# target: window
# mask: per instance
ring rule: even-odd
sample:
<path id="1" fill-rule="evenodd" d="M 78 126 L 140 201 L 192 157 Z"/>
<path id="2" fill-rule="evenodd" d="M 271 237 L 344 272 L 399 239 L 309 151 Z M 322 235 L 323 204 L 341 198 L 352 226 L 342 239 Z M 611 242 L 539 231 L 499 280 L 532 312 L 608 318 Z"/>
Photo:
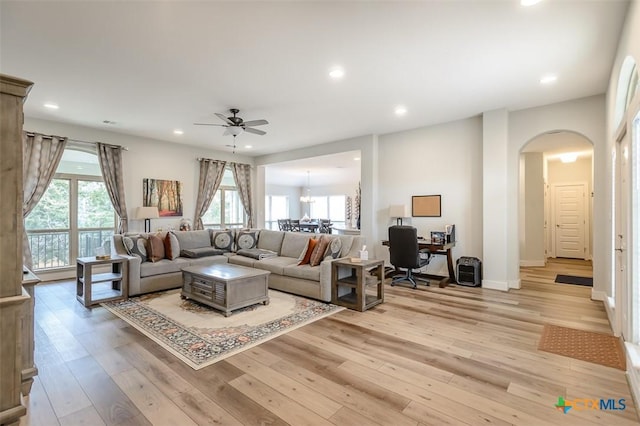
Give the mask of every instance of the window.
<path id="1" fill-rule="evenodd" d="M 77 151 L 67 148 L 64 153 L 55 176 L 40 201 L 25 220 L 28 240 L 32 253 L 34 270 L 43 270 L 67 267 L 75 263 L 75 258 L 95 255 L 96 247 L 101 247 L 112 238 L 116 222 L 116 216 L 101 176 L 96 154 Z M 80 170 L 84 174 L 77 174 Z"/>
<path id="2" fill-rule="evenodd" d="M 316 196 L 312 197 L 312 203 L 310 203 L 310 217 L 318 219 L 330 219 L 333 224 L 341 225 L 345 225 L 345 216 L 346 196 L 342 195 L 334 195 L 330 196 Z"/>
<path id="3" fill-rule="evenodd" d="M 289 201 L 287 196 L 265 195 L 265 228 L 273 230 L 279 230 L 277 219 L 285 219 L 289 218 Z"/>
<path id="4" fill-rule="evenodd" d="M 207 211 L 202 218 L 205 228 L 237 228 L 245 226 L 246 220 L 246 216 L 231 169 L 227 168 L 224 173 L 222 181 Z"/>

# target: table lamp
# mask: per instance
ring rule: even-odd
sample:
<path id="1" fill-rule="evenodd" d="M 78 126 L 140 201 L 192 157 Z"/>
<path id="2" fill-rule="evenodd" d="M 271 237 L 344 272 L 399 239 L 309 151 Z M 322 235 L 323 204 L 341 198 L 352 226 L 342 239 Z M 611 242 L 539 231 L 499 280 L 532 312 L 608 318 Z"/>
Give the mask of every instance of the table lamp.
<path id="1" fill-rule="evenodd" d="M 402 219 L 406 217 L 409 217 L 407 205 L 391 205 L 389 208 L 389 215 L 391 219 L 396 218 L 397 224 L 398 225 L 402 225 Z"/>
<path id="2" fill-rule="evenodd" d="M 149 233 L 151 231 L 150 220 L 151 219 L 159 218 L 159 214 L 157 206 L 145 206 L 143 207 L 138 207 L 136 211 L 136 219 L 144 219 L 145 223 L 145 232 Z"/>

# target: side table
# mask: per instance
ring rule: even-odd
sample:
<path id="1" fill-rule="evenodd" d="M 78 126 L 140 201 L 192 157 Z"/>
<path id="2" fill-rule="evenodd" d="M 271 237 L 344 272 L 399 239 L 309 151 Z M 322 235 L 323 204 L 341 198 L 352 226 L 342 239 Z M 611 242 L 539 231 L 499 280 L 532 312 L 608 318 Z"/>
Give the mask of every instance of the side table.
<path id="1" fill-rule="evenodd" d="M 349 258 L 337 260 L 332 262 L 332 303 L 338 305 L 362 312 L 384 301 L 384 260 L 362 260 L 354 262 Z"/>
<path id="2" fill-rule="evenodd" d="M 102 302 L 127 298 L 128 288 L 128 262 L 126 258 L 118 256 L 113 256 L 108 259 L 97 259 L 94 257 L 82 257 L 77 259 L 77 278 L 76 297 L 86 308 Z M 111 265 L 111 271 L 103 273 L 94 273 L 94 267 Z M 103 285 L 93 289 L 93 286 L 101 283 L 111 283 L 111 285 Z"/>

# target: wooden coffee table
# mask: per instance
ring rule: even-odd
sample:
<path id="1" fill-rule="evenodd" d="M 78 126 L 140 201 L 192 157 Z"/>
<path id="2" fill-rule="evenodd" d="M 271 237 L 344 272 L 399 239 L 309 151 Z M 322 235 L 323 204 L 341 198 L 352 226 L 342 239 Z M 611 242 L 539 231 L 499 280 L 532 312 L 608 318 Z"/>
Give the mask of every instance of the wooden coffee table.
<path id="1" fill-rule="evenodd" d="M 208 266 L 194 266 L 182 268 L 183 284 L 181 295 L 183 299 L 189 298 L 221 311 L 227 316 L 231 315 L 231 311 L 258 303 L 269 304 L 268 281 L 269 271 L 228 264 L 215 264 Z"/>

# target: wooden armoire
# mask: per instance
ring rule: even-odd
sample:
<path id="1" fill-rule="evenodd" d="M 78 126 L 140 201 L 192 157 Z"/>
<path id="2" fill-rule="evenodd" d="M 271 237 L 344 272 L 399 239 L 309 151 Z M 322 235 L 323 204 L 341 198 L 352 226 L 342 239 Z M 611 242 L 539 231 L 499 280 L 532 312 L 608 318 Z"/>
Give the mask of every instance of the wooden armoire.
<path id="1" fill-rule="evenodd" d="M 31 295 L 23 287 L 23 258 L 22 254 L 23 220 L 22 208 L 23 200 L 23 154 L 22 141 L 23 119 L 23 103 L 33 83 L 22 79 L 0 74 L 0 314 L 0 425 L 17 425 L 20 417 L 27 412 L 20 399 L 23 388 L 24 371 L 34 366 L 25 365 L 25 359 L 33 359 L 33 344 L 27 336 L 33 336 L 33 307 Z M 30 355 L 24 352 L 31 350 Z"/>

